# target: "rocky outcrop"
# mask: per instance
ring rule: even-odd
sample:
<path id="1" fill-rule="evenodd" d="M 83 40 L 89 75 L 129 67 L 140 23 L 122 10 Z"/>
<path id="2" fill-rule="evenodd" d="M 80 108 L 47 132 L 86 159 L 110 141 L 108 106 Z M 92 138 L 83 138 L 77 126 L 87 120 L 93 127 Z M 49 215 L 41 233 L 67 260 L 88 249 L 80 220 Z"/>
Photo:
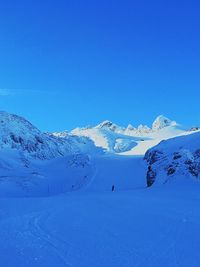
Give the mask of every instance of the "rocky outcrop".
<path id="1" fill-rule="evenodd" d="M 88 138 L 82 137 L 74 136 L 67 134 L 63 138 L 53 135 L 54 134 L 43 133 L 34 126 L 28 121 L 22 117 L 5 112 L 1 111 L 0 114 L 0 149 L 14 149 L 18 151 L 24 155 L 44 160 L 75 153 L 81 153 L 82 150 L 86 150 L 88 148 L 95 149 L 94 143 Z"/>
<path id="2" fill-rule="evenodd" d="M 147 151 L 144 158 L 148 162 L 147 178 L 147 186 L 151 186 L 155 183 L 156 184 L 163 184 L 174 180 L 178 177 L 193 177 L 199 179 L 200 177 L 200 133 L 195 133 L 193 134 L 174 138 L 166 141 L 162 141 L 159 145 Z"/>

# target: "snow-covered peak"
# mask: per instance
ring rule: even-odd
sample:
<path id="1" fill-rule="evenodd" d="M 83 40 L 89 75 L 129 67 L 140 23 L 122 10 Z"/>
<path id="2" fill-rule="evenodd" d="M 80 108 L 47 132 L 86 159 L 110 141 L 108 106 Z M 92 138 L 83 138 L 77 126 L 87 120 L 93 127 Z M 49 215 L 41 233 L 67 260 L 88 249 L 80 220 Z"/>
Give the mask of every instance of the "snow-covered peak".
<path id="1" fill-rule="evenodd" d="M 64 138 L 68 136 L 69 134 L 67 130 L 65 130 L 61 132 L 56 132 L 52 133 L 53 135 L 54 136 Z"/>
<path id="2" fill-rule="evenodd" d="M 169 126 L 174 126 L 178 124 L 174 121 L 173 121 L 162 115 L 160 115 L 160 117 L 159 115 L 153 123 L 152 126 L 152 130 L 157 131 Z"/>
<path id="3" fill-rule="evenodd" d="M 135 131 L 137 129 L 131 125 L 133 124 L 129 124 L 126 129 L 128 131 Z"/>
<path id="4" fill-rule="evenodd" d="M 106 120 L 104 121 L 95 127 L 95 128 L 100 129 L 109 129 L 113 131 L 116 130 L 116 129 L 118 126 L 110 121 L 108 120 Z"/>
<path id="5" fill-rule="evenodd" d="M 28 121 L 22 117 L 21 117 L 17 115 L 11 114 L 4 111 L 0 111 L 0 132 L 2 133 L 15 131 L 16 132 L 21 132 L 26 133 L 30 131 L 34 131 L 38 133 L 39 133 L 39 130 Z"/>
<path id="6" fill-rule="evenodd" d="M 0 113 L 0 149 L 13 149 L 23 154 L 33 157 L 43 159 L 47 159 L 55 157 L 64 153 L 67 147 L 63 145 L 63 142 L 58 139 L 47 134 L 41 132 L 27 120 L 19 116 L 2 111 Z"/>
<path id="7" fill-rule="evenodd" d="M 108 120 L 104 121 L 95 127 L 85 128 L 78 128 L 74 129 L 71 133 L 78 136 L 84 136 L 90 138 L 94 142 L 97 147 L 101 147 L 106 150 L 112 152 L 118 152 L 115 148 L 119 141 L 124 145 L 123 152 L 121 148 L 120 153 L 127 153 L 136 155 L 140 155 L 145 153 L 149 148 L 159 143 L 160 141 L 168 139 L 185 133 L 185 130 L 180 128 L 176 123 L 163 116 L 158 116 L 154 122 L 152 128 L 151 128 L 146 125 L 141 124 L 137 127 L 135 127 L 130 124 L 125 128 L 117 125 L 112 122 Z M 131 151 L 127 151 L 127 142 L 131 144 L 131 145 L 136 142 L 138 144 L 133 147 Z"/>
<path id="8" fill-rule="evenodd" d="M 87 151 L 88 149 L 94 151 L 96 150 L 96 148 L 91 140 L 87 138 L 79 137 L 70 135 L 65 132 L 62 136 L 58 134 L 52 135 L 54 134 L 43 133 L 29 122 L 25 119 L 19 116 L 7 113 L 8 112 L 0 111 L 0 149 L 13 150 L 20 153 L 24 156 L 28 157 L 32 157 L 42 159 L 49 159 L 70 154 L 77 153 L 81 153 Z"/>
<path id="9" fill-rule="evenodd" d="M 147 134 L 151 132 L 151 130 L 148 126 L 144 125 L 143 126 L 142 124 L 138 126 L 137 131 L 140 133 Z"/>
<path id="10" fill-rule="evenodd" d="M 95 127 L 92 129 L 102 130 L 109 131 L 120 134 L 124 134 L 127 129 L 127 128 L 120 126 L 108 120 L 107 120 L 103 121 L 103 122 L 99 124 Z M 131 127 L 134 129 L 131 125 L 128 127 L 132 128 Z"/>

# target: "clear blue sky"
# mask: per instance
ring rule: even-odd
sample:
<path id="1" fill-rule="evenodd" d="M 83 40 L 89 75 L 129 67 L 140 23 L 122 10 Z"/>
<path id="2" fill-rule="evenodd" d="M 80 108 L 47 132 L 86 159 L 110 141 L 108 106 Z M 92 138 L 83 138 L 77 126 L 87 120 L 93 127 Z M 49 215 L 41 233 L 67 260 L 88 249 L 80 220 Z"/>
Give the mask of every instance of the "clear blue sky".
<path id="1" fill-rule="evenodd" d="M 77 126 L 92 125 L 106 119 L 125 125 L 130 122 L 135 125 L 142 123 L 150 124 L 156 115 L 163 114 L 185 125 L 200 125 L 200 1 L 156 0 L 124 1 L 100 0 L 70 0 L 42 1 L 8 0 L 1 3 L 0 14 L 0 109 L 25 116 L 42 130 L 54 130 L 71 129 Z"/>

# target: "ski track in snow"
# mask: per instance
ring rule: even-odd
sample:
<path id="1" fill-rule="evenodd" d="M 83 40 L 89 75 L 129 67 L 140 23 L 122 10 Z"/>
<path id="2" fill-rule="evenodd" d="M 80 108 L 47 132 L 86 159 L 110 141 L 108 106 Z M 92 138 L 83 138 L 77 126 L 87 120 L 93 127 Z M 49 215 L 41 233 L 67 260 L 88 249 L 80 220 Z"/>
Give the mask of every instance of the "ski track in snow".
<path id="1" fill-rule="evenodd" d="M 174 156 L 174 152 L 180 151 L 180 147 L 185 147 L 187 151 L 194 152 L 195 156 L 199 155 L 198 150 L 200 146 L 200 137 L 199 130 L 195 133 L 181 129 L 178 124 L 162 116 L 158 117 L 151 128 L 144 126 L 122 128 L 108 121 L 92 128 L 76 129 L 77 136 L 65 133 L 46 134 L 41 132 L 27 121 L 20 117 L 0 111 L 1 123 L 0 127 L 1 133 L 0 144 L 1 148 L 0 159 L 1 174 L 0 179 L 0 256 L 2 267 L 176 267 L 200 267 L 199 249 L 200 245 L 200 214 L 199 210 L 200 202 L 199 195 L 200 189 L 197 184 L 192 184 L 181 182 L 178 187 L 174 184 L 156 188 L 146 189 L 146 174 L 147 168 L 142 158 L 146 151 L 161 141 L 177 136 L 181 137 L 160 143 L 155 149 L 162 149 L 169 154 L 163 156 L 163 161 L 168 165 L 167 156 Z M 114 184 L 116 190 L 112 194 L 111 189 Z M 186 154 L 183 150 L 180 159 Z M 31 198 L 22 198 L 27 195 Z"/>
<path id="2" fill-rule="evenodd" d="M 50 247 L 55 254 L 61 259 L 66 267 L 72 267 L 72 266 L 68 261 L 67 257 L 69 244 L 63 240 L 57 237 L 52 235 L 52 233 L 49 233 L 45 227 L 51 214 L 49 212 L 45 212 L 43 213 L 37 213 L 30 217 L 29 221 L 28 222 L 28 227 L 30 231 L 33 236 L 44 241 L 48 247 Z"/>
<path id="3" fill-rule="evenodd" d="M 186 256 L 191 260 L 196 257 L 197 264 L 192 263 L 191 267 L 198 267 L 199 260 L 197 248 L 193 247 L 192 242 L 199 244 L 199 227 L 198 198 L 196 198 L 196 206 L 191 206 L 192 201 L 179 198 L 168 201 L 167 194 L 163 198 L 161 193 L 157 195 L 148 190 L 142 190 L 134 190 L 130 192 L 98 194 L 81 192 L 61 197 L 52 197 L 40 200 L 34 199 L 30 199 L 26 205 L 23 199 L 19 199 L 17 207 L 13 204 L 9 207 L 18 210 L 20 204 L 24 205 L 20 212 L 23 211 L 22 215 L 15 215 L 11 209 L 7 214 L 5 208 L 0 209 L 0 237 L 6 240 L 6 242 L 0 240 L 0 253 L 4 245 L 9 248 L 11 243 L 17 249 L 24 251 L 23 257 L 26 257 L 27 246 L 33 248 L 33 256 L 30 256 L 29 265 L 15 265 L 18 267 L 36 266 L 63 267 L 97 267 L 101 266 L 116 267 L 150 267 L 154 266 L 169 267 L 186 267 L 189 265 L 183 263 L 183 256 L 181 251 L 187 252 L 186 248 L 194 248 L 188 251 Z M 53 257 L 53 261 L 46 259 L 46 254 Z M 157 202 L 157 198 L 161 201 L 160 205 L 154 207 Z M 35 254 L 40 264 L 34 261 Z M 14 267 L 9 262 L 8 265 L 2 267 Z M 32 211 L 33 207 L 36 207 L 36 211 Z M 100 210 L 102 206 L 106 210 Z M 3 204 L 7 202 L 3 199 Z M 193 229 L 198 229 L 195 233 Z M 177 206 L 173 205 L 178 202 Z M 87 207 L 85 211 L 83 207 Z"/>

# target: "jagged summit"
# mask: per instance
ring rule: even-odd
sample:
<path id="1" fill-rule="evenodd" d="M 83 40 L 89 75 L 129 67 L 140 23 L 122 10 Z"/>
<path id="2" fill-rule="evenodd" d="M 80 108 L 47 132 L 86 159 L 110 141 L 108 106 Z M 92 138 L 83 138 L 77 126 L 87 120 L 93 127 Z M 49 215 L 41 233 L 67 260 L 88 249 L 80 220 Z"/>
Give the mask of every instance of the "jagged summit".
<path id="1" fill-rule="evenodd" d="M 127 131 L 131 131 L 136 130 L 135 126 L 134 128 L 132 124 L 128 124 L 127 128 L 126 129 Z"/>
<path id="2" fill-rule="evenodd" d="M 108 120 L 106 120 L 96 126 L 95 128 L 98 129 L 108 129 L 112 131 L 114 131 L 118 129 L 118 130 L 122 128 L 112 122 Z"/>
<path id="3" fill-rule="evenodd" d="M 70 153 L 78 153 L 82 150 L 89 148 L 94 150 L 94 145 L 92 141 L 87 138 L 79 137 L 73 137 L 65 132 L 65 138 L 51 134 L 42 132 L 34 126 L 28 121 L 22 117 L 2 111 L 0 111 L 0 149 L 13 149 L 19 152 L 23 155 L 41 159 L 50 159 L 52 158 L 66 155 Z"/>
<path id="4" fill-rule="evenodd" d="M 144 154 L 148 148 L 158 143 L 164 139 L 168 139 L 181 134 L 185 131 L 179 128 L 181 127 L 173 127 L 177 126 L 176 122 L 171 120 L 164 116 L 160 114 L 156 119 L 151 127 L 141 124 L 139 126 L 135 127 L 130 124 L 126 127 L 123 127 L 116 124 L 109 120 L 106 120 L 94 127 L 86 128 L 78 128 L 74 129 L 71 133 L 78 136 L 84 136 L 90 138 L 94 142 L 96 146 L 101 147 L 106 150 L 112 152 L 118 153 L 125 152 L 129 151 L 135 147 L 135 153 Z"/>
<path id="5" fill-rule="evenodd" d="M 138 126 L 137 129 L 138 132 L 141 133 L 147 134 L 151 132 L 151 130 L 148 126 L 144 125 L 142 125 L 142 124 Z"/>
<path id="6" fill-rule="evenodd" d="M 175 126 L 178 124 L 174 121 L 173 121 L 162 115 L 161 115 L 157 117 L 153 123 L 151 128 L 146 125 L 141 124 L 137 127 L 135 127 L 131 124 L 129 124 L 126 128 L 119 126 L 116 124 L 108 120 L 106 120 L 102 122 L 95 127 L 93 128 L 100 129 L 108 129 L 120 133 L 118 132 L 123 133 L 125 130 L 127 135 L 128 132 L 134 132 L 140 134 L 144 133 L 145 134 L 160 130 L 166 127 L 171 126 Z"/>
<path id="7" fill-rule="evenodd" d="M 142 146 L 142 150 L 134 152 L 140 154 L 146 152 L 145 149 L 164 139 L 179 135 L 183 132 L 176 127 L 166 127 L 177 125 L 175 122 L 161 115 L 157 117 L 153 124 L 152 128 L 142 124 L 137 127 L 135 127 L 130 124 L 125 128 L 118 125 L 108 120 L 106 120 L 94 127 L 78 128 L 75 129 L 71 132 L 63 131 L 65 132 L 56 132 L 51 134 L 47 133 L 43 133 L 28 121 L 22 117 L 8 113 L 4 111 L 0 111 L 0 148 L 9 148 L 16 149 L 31 156 L 38 158 L 46 159 L 55 157 L 76 151 L 92 149 L 93 151 L 97 146 L 111 152 L 120 153 L 129 151 L 136 147 Z M 152 143 L 147 140 L 153 140 L 153 143 Z M 143 143 L 146 139 L 147 143 Z"/>
<path id="8" fill-rule="evenodd" d="M 96 126 L 96 128 L 102 128 L 106 127 L 110 127 L 114 124 L 110 121 L 108 120 L 106 120 Z"/>
<path id="9" fill-rule="evenodd" d="M 159 130 L 166 127 L 170 126 L 174 126 L 178 124 L 174 121 L 173 121 L 162 115 L 160 115 L 160 117 L 159 115 L 153 123 L 152 126 L 152 130 Z"/>

